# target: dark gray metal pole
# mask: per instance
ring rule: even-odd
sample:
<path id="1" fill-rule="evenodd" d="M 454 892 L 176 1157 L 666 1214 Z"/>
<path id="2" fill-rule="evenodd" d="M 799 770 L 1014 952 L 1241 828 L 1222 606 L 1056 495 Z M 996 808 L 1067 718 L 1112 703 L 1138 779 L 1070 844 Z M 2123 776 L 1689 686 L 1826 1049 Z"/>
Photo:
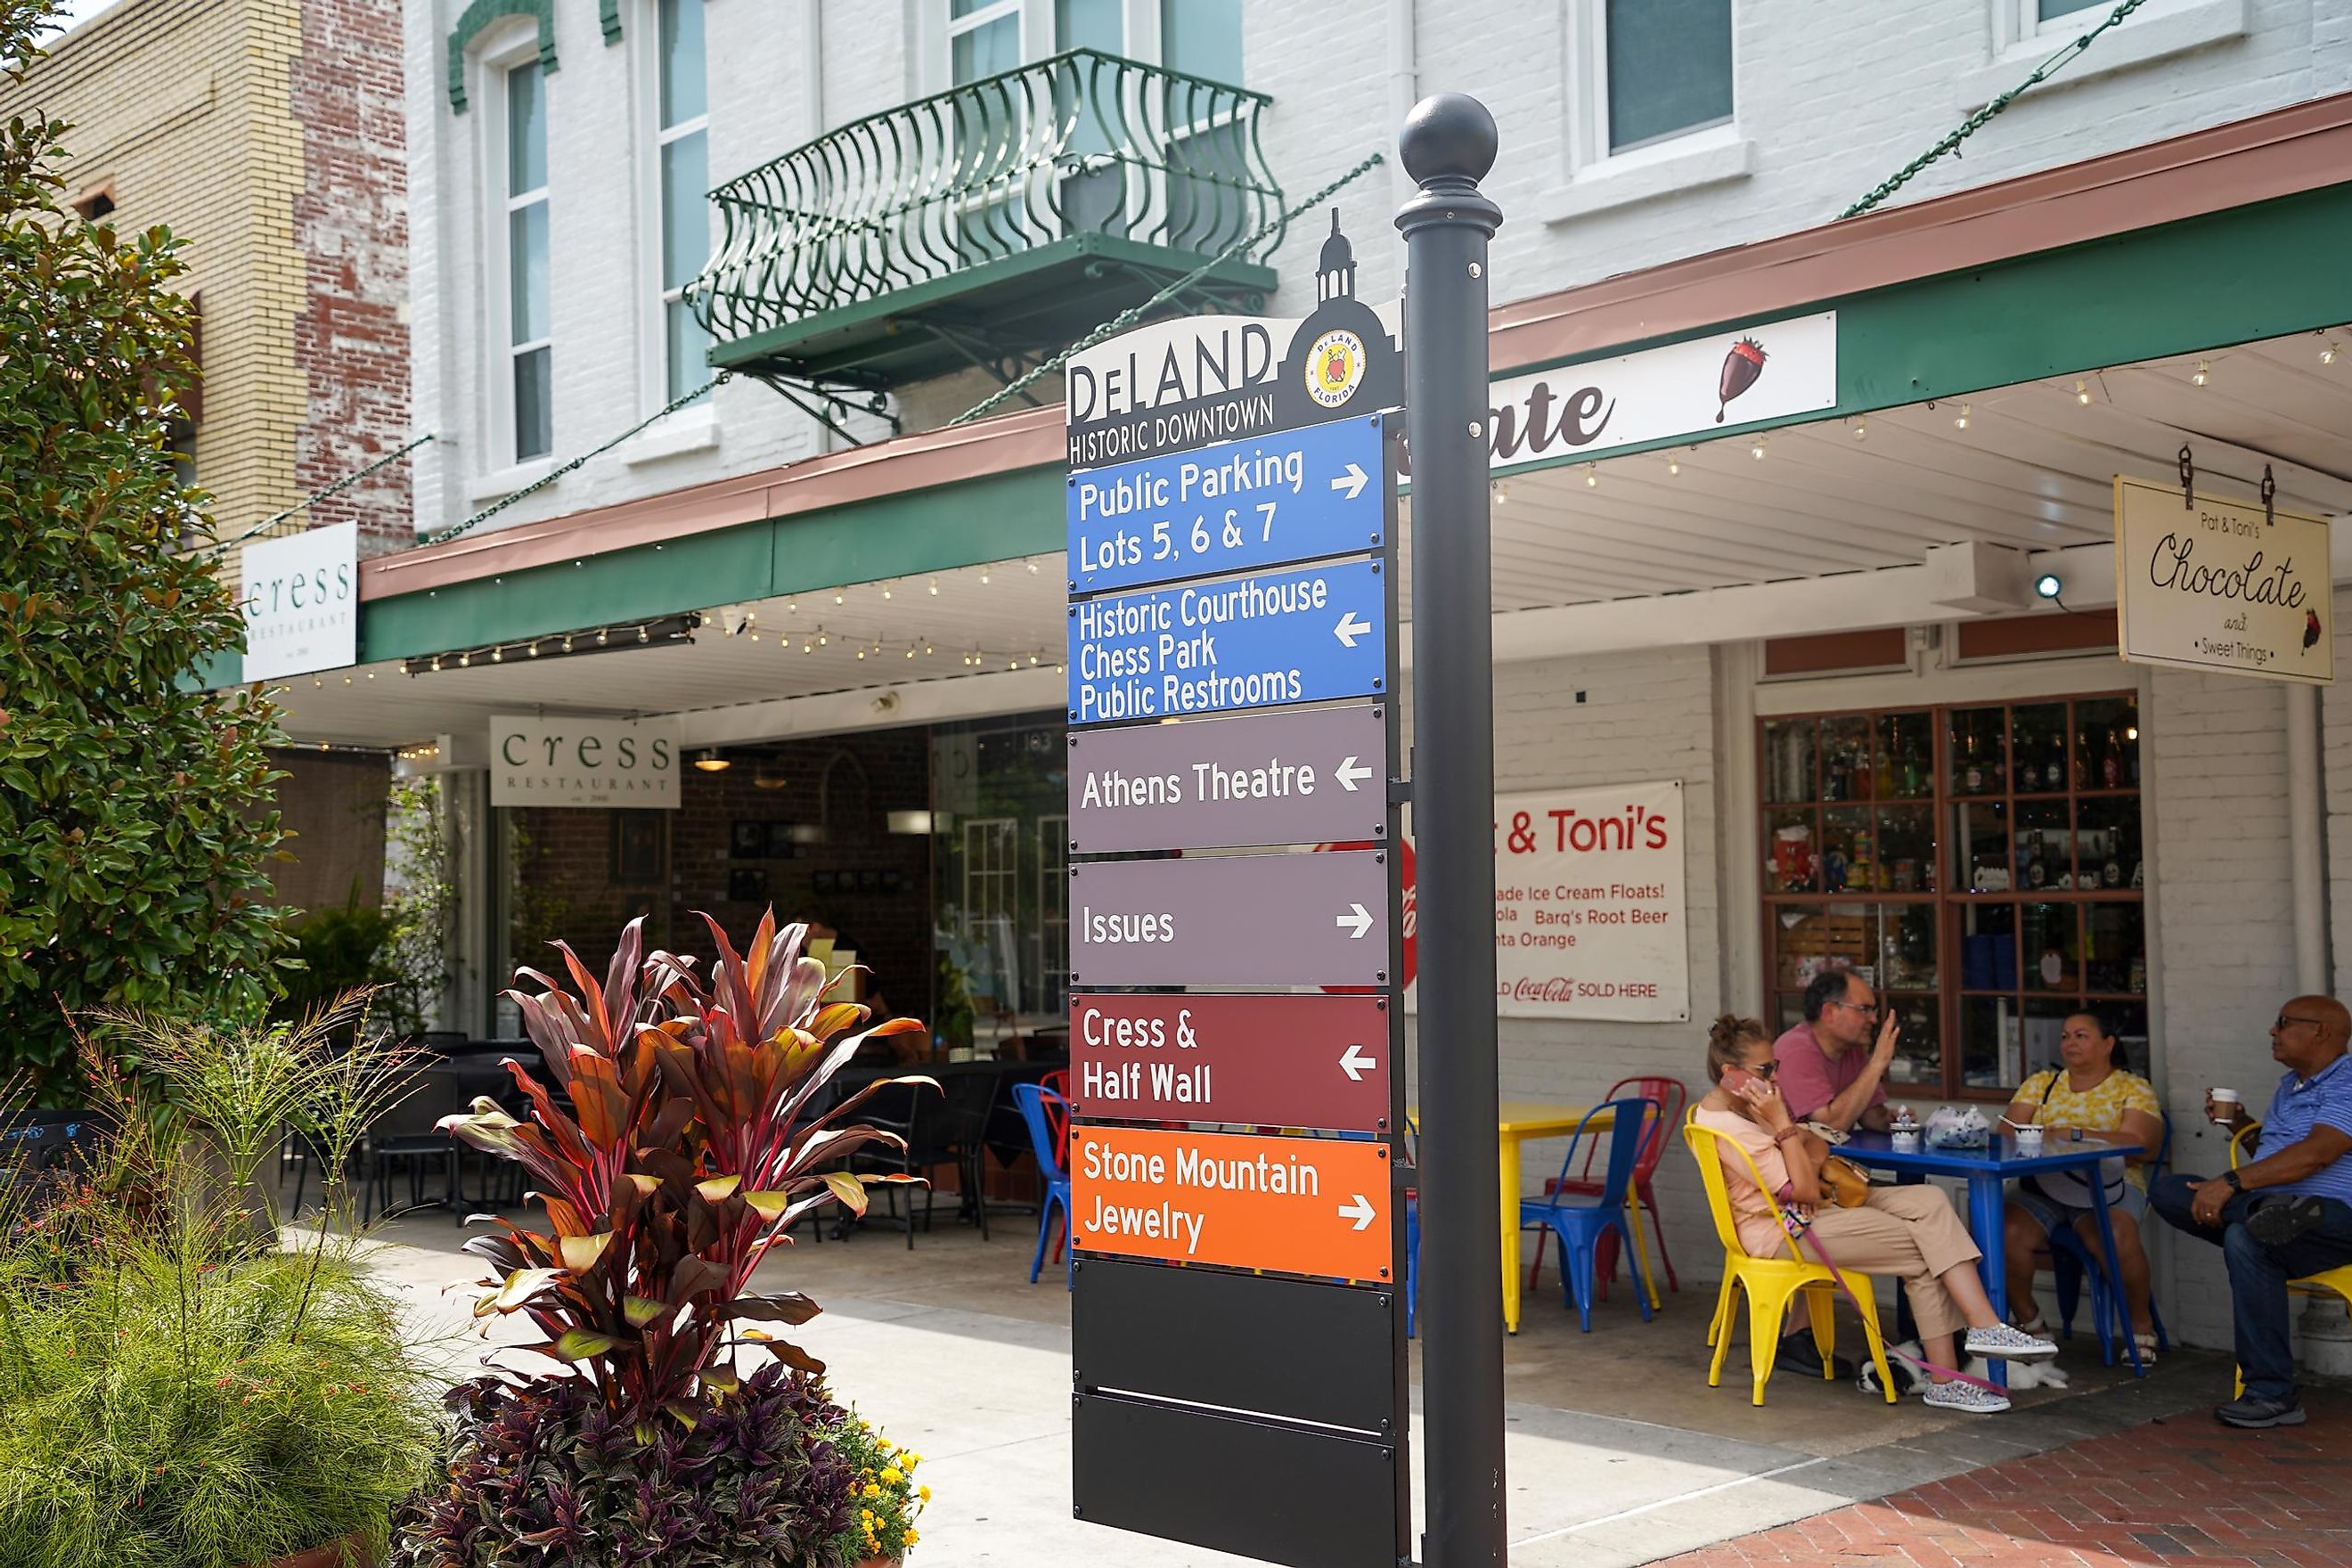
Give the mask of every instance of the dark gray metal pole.
<path id="1" fill-rule="evenodd" d="M 1400 138 L 1403 165 L 1419 187 L 1396 217 L 1409 247 L 1404 321 L 1412 480 L 1413 682 L 1412 801 L 1417 864 L 1421 1218 L 1427 1517 L 1423 1555 L 1427 1568 L 1502 1568 L 1507 1557 L 1499 1229 L 1496 1154 L 1498 1099 L 1494 957 L 1493 733 L 1488 461 L 1487 247 L 1502 211 L 1476 189 L 1497 153 L 1496 124 L 1476 99 L 1447 92 L 1423 100 L 1407 116 Z"/>

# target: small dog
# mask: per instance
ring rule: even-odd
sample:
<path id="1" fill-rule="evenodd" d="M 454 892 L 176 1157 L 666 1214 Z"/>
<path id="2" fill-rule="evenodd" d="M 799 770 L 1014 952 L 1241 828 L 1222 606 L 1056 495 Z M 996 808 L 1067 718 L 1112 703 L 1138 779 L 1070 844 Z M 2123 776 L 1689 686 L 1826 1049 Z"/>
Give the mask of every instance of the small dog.
<path id="1" fill-rule="evenodd" d="M 1924 1349 L 1916 1340 L 1888 1344 L 1888 1363 L 1899 1394 L 1906 1395 L 1922 1393 L 1930 1378 L 1916 1363 L 1926 1361 Z M 2011 1360 L 2008 1363 L 2008 1386 L 2013 1393 L 2037 1387 L 2069 1387 L 2068 1374 L 2054 1361 L 2027 1362 Z M 1864 1358 L 1855 1382 L 1864 1393 L 1883 1396 L 1874 1364 Z M 1989 1378 L 1989 1363 L 1981 1357 L 1969 1357 L 1961 1369 L 1973 1377 Z"/>

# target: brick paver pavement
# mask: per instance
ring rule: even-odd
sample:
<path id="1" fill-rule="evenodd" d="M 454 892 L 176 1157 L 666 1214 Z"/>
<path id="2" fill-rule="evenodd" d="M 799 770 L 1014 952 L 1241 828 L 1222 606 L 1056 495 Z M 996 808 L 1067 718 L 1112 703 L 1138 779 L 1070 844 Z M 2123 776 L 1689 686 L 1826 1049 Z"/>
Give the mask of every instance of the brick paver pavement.
<path id="1" fill-rule="evenodd" d="M 2312 1419 L 2303 1427 L 2252 1433 L 2224 1429 L 2202 1411 L 1979 1469 L 1874 1501 L 1837 1510 L 1665 1560 L 1675 1568 L 1749 1568 L 1765 1563 L 1813 1568 L 2344 1568 L 2352 1559 L 2352 1394 L 2305 1393 Z"/>

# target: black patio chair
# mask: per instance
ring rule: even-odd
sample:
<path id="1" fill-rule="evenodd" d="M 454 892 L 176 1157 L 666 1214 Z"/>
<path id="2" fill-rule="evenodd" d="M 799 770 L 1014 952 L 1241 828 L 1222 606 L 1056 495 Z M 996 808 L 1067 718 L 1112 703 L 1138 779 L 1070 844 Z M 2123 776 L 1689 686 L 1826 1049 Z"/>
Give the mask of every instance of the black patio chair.
<path id="1" fill-rule="evenodd" d="M 443 1118 L 467 1109 L 475 1079 L 443 1066 L 421 1071 L 415 1091 L 378 1118 L 369 1129 L 359 1159 L 365 1184 L 362 1223 L 391 1205 L 391 1173 L 395 1165 L 406 1168 L 410 1180 L 411 1206 L 425 1206 L 424 1173 L 437 1161 L 444 1174 L 444 1192 L 436 1204 L 453 1210 L 459 1224 L 466 1211 L 459 1200 L 459 1144 L 436 1125 Z"/>
<path id="2" fill-rule="evenodd" d="M 906 1145 L 869 1144 L 850 1156 L 848 1168 L 854 1173 L 923 1176 L 942 1166 L 960 1164 L 962 1158 L 940 1091 L 918 1084 L 889 1084 L 853 1112 L 853 1121 L 898 1134 Z M 908 1249 L 912 1250 L 916 1217 L 911 1189 L 899 1184 L 883 1187 L 890 1210 L 890 1219 L 906 1226 Z M 921 1225 L 929 1232 L 936 1192 L 926 1184 Z"/>

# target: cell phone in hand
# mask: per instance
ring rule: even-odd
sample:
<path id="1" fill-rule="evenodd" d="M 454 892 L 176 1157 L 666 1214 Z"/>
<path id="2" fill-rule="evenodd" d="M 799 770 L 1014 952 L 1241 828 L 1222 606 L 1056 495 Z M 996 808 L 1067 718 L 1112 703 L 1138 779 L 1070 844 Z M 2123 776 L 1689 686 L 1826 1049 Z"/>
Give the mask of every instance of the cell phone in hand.
<path id="1" fill-rule="evenodd" d="M 1757 1075 L 1743 1068 L 1735 1066 L 1725 1068 L 1721 1081 L 1727 1089 L 1735 1094 L 1740 1093 L 1749 1085 L 1759 1081 Z"/>

